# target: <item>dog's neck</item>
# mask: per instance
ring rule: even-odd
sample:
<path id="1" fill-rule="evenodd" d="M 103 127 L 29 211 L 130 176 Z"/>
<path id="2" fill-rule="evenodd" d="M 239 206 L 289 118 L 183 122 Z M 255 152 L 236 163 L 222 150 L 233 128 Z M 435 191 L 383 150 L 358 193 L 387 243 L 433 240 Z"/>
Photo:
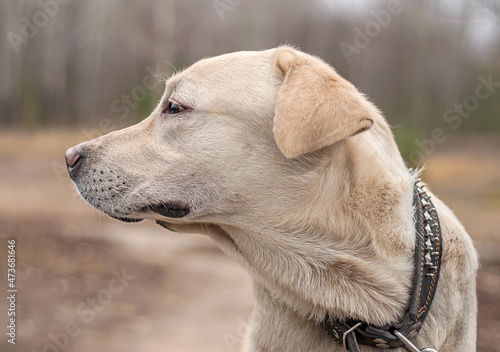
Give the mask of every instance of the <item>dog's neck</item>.
<path id="1" fill-rule="evenodd" d="M 240 262 L 250 273 L 254 281 L 256 307 L 266 306 L 259 314 L 269 320 L 276 314 L 294 315 L 308 329 L 319 324 L 327 313 L 338 319 L 354 319 L 377 325 L 398 321 L 403 316 L 408 303 L 411 284 L 413 238 L 412 178 L 404 166 L 400 156 L 394 162 L 394 155 L 374 154 L 372 150 L 383 150 L 379 144 L 376 149 L 371 143 L 380 142 L 376 135 L 372 140 L 366 136 L 355 141 L 345 141 L 324 153 L 332 153 L 331 161 L 312 177 L 319 178 L 308 184 L 318 187 L 303 190 L 308 196 L 294 198 L 308 201 L 290 202 L 285 209 L 296 209 L 288 214 L 275 213 L 268 216 L 254 219 L 252 226 L 247 223 L 241 226 L 224 225 L 220 226 L 231 238 L 237 250 L 232 249 L 225 252 Z M 350 173 L 348 175 L 338 175 L 339 170 Z M 387 146 L 389 152 L 395 144 Z"/>

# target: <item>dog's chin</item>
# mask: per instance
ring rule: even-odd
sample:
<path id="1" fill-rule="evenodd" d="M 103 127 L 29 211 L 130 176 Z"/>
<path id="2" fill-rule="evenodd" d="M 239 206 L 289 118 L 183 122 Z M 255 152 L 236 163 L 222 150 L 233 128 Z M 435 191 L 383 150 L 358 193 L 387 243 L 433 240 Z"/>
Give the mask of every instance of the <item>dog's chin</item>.
<path id="1" fill-rule="evenodd" d="M 145 206 L 138 210 L 138 211 L 128 215 L 119 215 L 111 214 L 107 213 L 108 216 L 117 220 L 130 223 L 133 222 L 139 222 L 147 218 L 151 218 L 151 213 L 157 215 L 153 217 L 154 220 L 161 221 L 156 219 L 158 214 L 159 216 L 168 218 L 173 219 L 177 219 L 182 218 L 189 214 L 191 210 L 189 206 L 179 202 L 164 202 L 166 203 L 161 203 Z M 144 216 L 143 218 L 141 214 Z"/>
<path id="2" fill-rule="evenodd" d="M 174 232 L 178 232 L 177 230 L 173 229 L 172 224 L 164 221 L 158 220 L 155 221 L 155 222 L 162 227 L 170 231 Z"/>

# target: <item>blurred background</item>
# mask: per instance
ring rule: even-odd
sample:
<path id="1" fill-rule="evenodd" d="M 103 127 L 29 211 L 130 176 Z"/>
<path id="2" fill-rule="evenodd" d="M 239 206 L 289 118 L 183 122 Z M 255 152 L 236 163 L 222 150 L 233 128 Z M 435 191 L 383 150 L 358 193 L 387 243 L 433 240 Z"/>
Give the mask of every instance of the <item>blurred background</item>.
<path id="1" fill-rule="evenodd" d="M 251 285 L 246 273 L 202 236 L 173 234 L 151 223 L 123 224 L 105 217 L 79 199 L 65 170 L 64 151 L 70 146 L 142 120 L 153 109 L 163 90 L 163 81 L 176 71 L 202 58 L 239 50 L 261 50 L 288 43 L 325 59 L 378 105 L 393 127 L 401 151 L 410 166 L 425 166 L 424 178 L 432 190 L 452 208 L 467 228 L 482 258 L 478 281 L 479 310 L 478 331 L 478 352 L 500 351 L 500 93 L 500 3 L 496 0 L 272 0 L 138 0 L 22 0 L 0 2 L 0 269 L 0 287 L 6 287 L 6 239 L 17 240 L 17 338 L 15 347 L 6 341 L 7 301 L 0 299 L 1 351 L 44 352 L 69 351 L 238 351 L 242 344 L 251 310 Z"/>

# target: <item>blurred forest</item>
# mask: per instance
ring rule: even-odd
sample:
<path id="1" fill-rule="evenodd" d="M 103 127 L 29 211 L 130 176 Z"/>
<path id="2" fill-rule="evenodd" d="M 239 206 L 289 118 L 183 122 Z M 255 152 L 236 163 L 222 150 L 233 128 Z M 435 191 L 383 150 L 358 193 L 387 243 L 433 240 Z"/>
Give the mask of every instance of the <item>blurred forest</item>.
<path id="1" fill-rule="evenodd" d="M 162 93 L 162 78 L 202 58 L 233 51 L 266 49 L 285 43 L 293 44 L 305 51 L 322 57 L 371 98 L 380 107 L 396 130 L 397 135 L 422 135 L 439 126 L 450 132 L 457 130 L 483 132 L 500 130 L 500 97 L 467 101 L 467 97 L 477 95 L 476 88 L 482 80 L 500 82 L 500 3 L 496 0 L 370 0 L 344 1 L 322 0 L 301 1 L 297 0 L 168 0 L 118 1 L 23 0 L 0 2 L 0 64 L 2 72 L 0 83 L 0 125 L 24 129 L 37 129 L 41 127 L 91 127 L 103 133 L 124 125 L 129 125 L 147 116 Z M 471 108 L 461 113 L 446 115 L 447 110 L 464 103 Z M 500 88 L 497 82 L 490 90 Z M 89 131 L 87 138 L 96 137 Z"/>
<path id="2" fill-rule="evenodd" d="M 0 338 L 0 352 L 55 352 L 216 351 L 235 352 L 244 344 L 252 303 L 250 278 L 237 264 L 222 254 L 211 241 L 195 236 L 178 236 L 148 221 L 129 225 L 109 218 L 86 204 L 76 193 L 67 172 L 63 151 L 71 146 L 141 120 L 150 113 L 163 91 L 163 79 L 202 58 L 240 50 L 260 50 L 290 43 L 325 60 L 375 102 L 392 125 L 402 154 L 410 164 L 425 165 L 422 176 L 434 193 L 450 206 L 469 232 L 482 259 L 477 281 L 479 303 L 477 352 L 500 352 L 500 157 L 500 0 L 84 0 L 0 0 L 0 248 L 0 288 L 7 280 L 7 254 L 2 239 L 16 238 L 18 254 L 18 340 L 15 346 Z M 128 269 L 138 278 L 95 311 L 95 319 L 88 321 L 78 314 L 78 306 L 106 290 L 115 270 Z M 64 336 L 68 322 L 79 326 L 78 336 Z M 7 299 L 1 299 L 0 317 L 7 319 Z M 6 323 L 0 331 L 6 337 Z"/>

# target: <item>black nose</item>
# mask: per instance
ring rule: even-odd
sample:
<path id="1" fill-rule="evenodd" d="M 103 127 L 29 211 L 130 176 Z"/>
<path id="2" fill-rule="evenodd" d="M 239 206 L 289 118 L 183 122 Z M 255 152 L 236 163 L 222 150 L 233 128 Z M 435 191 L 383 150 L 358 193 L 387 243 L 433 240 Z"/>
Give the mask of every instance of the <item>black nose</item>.
<path id="1" fill-rule="evenodd" d="M 83 158 L 79 153 L 76 147 L 73 147 L 68 149 L 65 153 L 65 157 L 68 170 L 70 174 L 70 176 L 74 176 L 74 174 L 76 171 L 78 165 L 82 158 Z"/>

